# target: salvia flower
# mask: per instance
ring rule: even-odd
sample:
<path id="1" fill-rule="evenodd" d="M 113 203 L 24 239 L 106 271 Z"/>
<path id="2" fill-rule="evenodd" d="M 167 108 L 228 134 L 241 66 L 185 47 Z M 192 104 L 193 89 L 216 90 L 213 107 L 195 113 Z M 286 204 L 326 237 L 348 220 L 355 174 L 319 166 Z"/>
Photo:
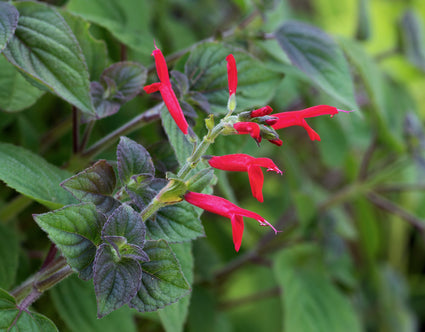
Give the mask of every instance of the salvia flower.
<path id="1" fill-rule="evenodd" d="M 249 134 L 257 143 L 261 142 L 260 129 L 260 128 L 259 124 L 252 122 L 238 122 L 234 124 L 233 123 L 233 127 L 237 132 L 239 134 Z"/>
<path id="2" fill-rule="evenodd" d="M 228 83 L 229 93 L 229 97 L 234 94 L 236 93 L 237 85 L 238 81 L 237 76 L 237 69 L 235 60 L 233 55 L 229 54 L 226 58 L 227 64 Z"/>
<path id="3" fill-rule="evenodd" d="M 261 226 L 268 226 L 272 228 L 277 235 L 278 231 L 265 219 L 256 213 L 239 207 L 225 199 L 217 196 L 193 192 L 190 191 L 185 194 L 184 199 L 191 204 L 210 212 L 229 218 L 231 221 L 234 246 L 236 251 L 239 251 L 241 245 L 244 227 L 243 217 L 253 218 L 259 222 Z"/>
<path id="4" fill-rule="evenodd" d="M 325 105 L 318 105 L 309 108 L 298 111 L 283 112 L 281 113 L 273 114 L 273 116 L 278 118 L 278 121 L 271 127 L 276 130 L 284 128 L 291 126 L 300 126 L 304 128 L 307 132 L 311 140 L 316 140 L 321 141 L 320 136 L 309 126 L 305 120 L 305 118 L 313 117 L 328 114 L 332 117 L 340 112 L 350 112 L 348 111 L 341 110 L 331 106 Z"/>
<path id="5" fill-rule="evenodd" d="M 167 65 L 164 57 L 160 49 L 155 46 L 155 50 L 152 52 L 152 56 L 154 56 L 157 73 L 160 80 L 161 81 L 144 87 L 144 91 L 149 94 L 158 91 L 160 92 L 166 106 L 177 125 L 180 129 L 185 135 L 188 133 L 188 124 L 184 116 L 183 112 L 176 96 L 173 90 L 169 77 Z"/>
<path id="6" fill-rule="evenodd" d="M 263 203 L 263 198 L 262 189 L 264 181 L 264 176 L 261 167 L 265 167 L 269 171 L 273 171 L 279 174 L 283 173 L 274 163 L 270 158 L 256 158 L 246 154 L 230 154 L 228 155 L 211 157 L 208 161 L 209 165 L 214 168 L 229 171 L 247 172 L 253 196 L 259 201 Z"/>

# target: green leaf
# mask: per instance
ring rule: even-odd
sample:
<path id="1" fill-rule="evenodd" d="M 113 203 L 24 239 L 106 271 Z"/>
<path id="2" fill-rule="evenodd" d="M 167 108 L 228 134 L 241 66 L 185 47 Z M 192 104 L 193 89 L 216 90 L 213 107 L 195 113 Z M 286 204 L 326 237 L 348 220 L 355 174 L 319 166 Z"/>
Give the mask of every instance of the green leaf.
<path id="1" fill-rule="evenodd" d="M 111 165 L 105 160 L 100 160 L 92 166 L 66 180 L 61 183 L 62 187 L 70 192 L 81 202 L 87 202 L 95 204 L 97 209 L 109 216 L 120 204 L 120 202 L 111 196 L 116 186 L 116 179 L 114 171 Z"/>
<path id="2" fill-rule="evenodd" d="M 98 119 L 107 117 L 118 112 L 121 106 L 141 92 L 143 86 L 146 81 L 147 75 L 147 69 L 138 63 L 130 62 L 118 62 L 107 68 L 102 74 L 100 78 L 100 82 L 91 82 L 91 92 L 94 106 L 96 110 L 96 114 L 94 117 Z"/>
<path id="3" fill-rule="evenodd" d="M 59 186 L 60 182 L 69 177 L 71 174 L 50 164 L 37 155 L 23 148 L 9 144 L 4 143 L 0 143 L 0 180 L 4 181 L 7 185 L 22 194 L 52 209 L 61 207 L 67 204 L 76 203 L 75 199 L 67 192 Z"/>
<path id="4" fill-rule="evenodd" d="M 21 311 L 17 306 L 15 299 L 3 289 L 0 289 L 0 331 L 19 331 L 42 332 L 57 332 L 58 330 L 52 321 L 46 317 L 37 313 L 29 311 Z"/>
<path id="5" fill-rule="evenodd" d="M 127 303 L 136 295 L 141 283 L 142 271 L 140 265 L 137 261 L 130 259 L 124 259 L 118 260 L 113 248 L 106 244 L 102 244 L 97 251 L 94 266 L 94 274 L 93 279 L 98 306 L 98 318 L 101 318 Z"/>
<path id="6" fill-rule="evenodd" d="M 200 192 L 201 192 L 211 184 L 211 182 L 214 178 L 214 169 L 210 168 L 205 168 L 200 171 L 194 175 L 189 179 L 187 183 L 187 187 L 189 191 Z"/>
<path id="7" fill-rule="evenodd" d="M 237 108 L 239 111 L 268 103 L 272 98 L 278 84 L 282 80 L 282 75 L 269 69 L 258 60 L 239 49 L 234 49 L 218 43 L 203 43 L 193 49 L 185 65 L 185 74 L 190 78 L 191 90 L 199 91 L 208 99 L 213 113 L 225 114 L 227 111 L 227 104 L 229 95 L 228 91 L 227 68 L 225 59 L 228 54 L 232 53 L 235 58 L 238 71 Z"/>
<path id="8" fill-rule="evenodd" d="M 77 271 L 82 279 L 87 280 L 91 278 L 93 273 L 92 268 L 96 252 L 96 246 L 101 243 L 101 230 L 105 222 L 103 215 L 97 212 L 95 206 L 92 203 L 68 206 L 61 209 L 46 213 L 33 216 L 38 225 L 47 233 L 51 241 L 55 243 L 60 250 L 70 266 Z"/>
<path id="9" fill-rule="evenodd" d="M 90 96 L 90 86 L 87 68 L 81 49 L 75 37 L 63 18 L 54 8 L 38 2 L 25 1 L 14 3 L 20 14 L 19 22 L 14 35 L 4 50 L 4 54 L 11 63 L 25 73 L 32 83 L 54 93 L 68 102 L 72 104 L 85 113 L 93 114 L 94 110 Z"/>
<path id="10" fill-rule="evenodd" d="M 180 242 L 192 240 L 202 236 L 204 236 L 204 230 L 199 218 L 198 214 L 193 206 L 186 202 L 182 202 L 177 204 L 161 208 L 155 215 L 155 219 L 151 218 L 146 221 L 147 234 L 147 238 L 154 240 L 164 239 L 169 242 Z"/>
<path id="11" fill-rule="evenodd" d="M 357 18 L 356 39 L 363 41 L 363 40 L 367 40 L 370 38 L 371 34 L 371 22 L 369 0 L 358 0 L 358 6 L 357 4 L 358 10 Z"/>
<path id="12" fill-rule="evenodd" d="M 0 57 L 0 109 L 9 112 L 13 112 L 20 111 L 29 107 L 35 103 L 45 92 L 30 84 L 19 72 L 18 70 L 3 57 Z"/>
<path id="13" fill-rule="evenodd" d="M 101 319 L 96 319 L 97 308 L 93 286 L 92 282 L 83 281 L 74 274 L 58 284 L 49 291 L 54 305 L 62 319 L 63 319 L 70 331 L 75 332 L 89 331 L 92 332 L 114 332 L 119 331 L 132 332 L 136 332 L 136 327 L 132 312 L 126 308 L 122 308 Z"/>
<path id="14" fill-rule="evenodd" d="M 91 80 L 97 80 L 107 65 L 107 52 L 106 43 L 102 40 L 95 39 L 89 31 L 91 24 L 80 17 L 72 14 L 64 10 L 59 11 L 71 29 L 81 48 L 88 68 Z"/>
<path id="15" fill-rule="evenodd" d="M 166 332 L 182 332 L 187 318 L 190 301 L 190 294 L 189 294 L 177 302 L 158 311 L 159 317 Z M 190 241 L 185 243 L 180 243 L 172 244 L 171 247 L 177 258 L 184 274 L 190 285 L 193 283 L 193 275 L 194 261 L 192 253 L 192 246 Z"/>
<path id="16" fill-rule="evenodd" d="M 68 10 L 77 14 L 88 20 L 101 26 L 108 30 L 120 41 L 136 50 L 146 54 L 150 54 L 152 50 L 152 44 L 153 36 L 149 33 L 151 5 L 149 1 L 143 0 L 128 0 L 124 1 L 116 0 L 92 0 L 88 2 L 85 0 L 70 0 L 67 5 Z"/>
<path id="17" fill-rule="evenodd" d="M 175 302 L 187 294 L 190 288 L 182 272 L 177 260 L 168 244 L 163 240 L 157 241 L 147 241 L 145 245 L 145 250 L 151 261 L 141 264 L 143 273 L 142 276 L 142 285 L 136 296 L 131 301 L 129 306 L 136 309 L 141 312 L 149 311 L 153 311 Z"/>
<path id="18" fill-rule="evenodd" d="M 286 53 L 294 66 L 298 67 L 302 71 L 320 88 L 337 100 L 351 108 L 356 109 L 357 107 L 354 94 L 353 82 L 347 62 L 342 52 L 333 39 L 329 37 L 326 33 L 316 27 L 301 22 L 291 21 L 283 24 L 274 34 L 279 44 Z"/>
<path id="19" fill-rule="evenodd" d="M 13 35 L 15 31 L 18 24 L 19 14 L 15 7 L 8 3 L 1 2 L 0 5 L 0 53 L 2 52 Z"/>
<path id="20" fill-rule="evenodd" d="M 300 245 L 291 249 L 287 249 L 276 256 L 274 271 L 277 280 L 283 291 L 281 296 L 283 304 L 283 323 L 285 332 L 334 332 L 345 331 L 349 327 L 350 332 L 362 331 L 360 321 L 347 297 L 342 294 L 332 283 L 320 256 L 318 247 L 311 245 Z"/>
<path id="21" fill-rule="evenodd" d="M 0 256 L 2 261 L 0 265 L 0 287 L 7 289 L 14 284 L 16 275 L 18 268 L 19 240 L 17 234 L 9 228 L 2 224 L 0 224 Z"/>
<path id="22" fill-rule="evenodd" d="M 401 20 L 400 25 L 400 41 L 399 41 L 401 49 L 411 63 L 423 71 L 425 71 L 425 35 L 423 23 L 420 16 L 412 10 L 407 10 L 404 14 Z"/>

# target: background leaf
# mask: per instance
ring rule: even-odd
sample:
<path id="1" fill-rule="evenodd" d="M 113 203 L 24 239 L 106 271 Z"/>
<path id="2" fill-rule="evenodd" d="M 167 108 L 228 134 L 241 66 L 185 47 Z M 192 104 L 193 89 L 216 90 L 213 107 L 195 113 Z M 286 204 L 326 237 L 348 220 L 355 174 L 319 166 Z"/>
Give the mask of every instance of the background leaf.
<path id="1" fill-rule="evenodd" d="M 292 63 L 310 77 L 313 82 L 320 88 L 340 102 L 349 107 L 354 109 L 358 108 L 355 100 L 353 84 L 348 65 L 342 52 L 334 41 L 324 32 L 316 27 L 301 22 L 291 21 L 283 24 L 274 34 L 279 44 L 289 57 Z"/>
<path id="2" fill-rule="evenodd" d="M 14 6 L 8 3 L 0 2 L 0 53 L 1 53 L 13 35 L 17 26 L 19 17 L 19 13 Z"/>
<path id="3" fill-rule="evenodd" d="M 6 58 L 29 77 L 33 83 L 44 87 L 75 106 L 83 112 L 90 114 L 94 112 L 89 92 L 90 92 L 89 77 L 86 64 L 80 47 L 75 37 L 63 18 L 56 10 L 42 3 L 29 2 L 18 2 L 14 4 L 20 13 L 18 25 L 14 35 L 3 52 Z"/>
<path id="4" fill-rule="evenodd" d="M 17 234 L 11 229 L 0 223 L 0 255 L 1 259 L 0 270 L 0 287 L 6 289 L 7 289 L 14 284 L 16 275 L 18 268 L 19 240 Z"/>
<path id="5" fill-rule="evenodd" d="M 0 143 L 0 180 L 4 181 L 6 184 L 20 193 L 35 200 L 49 208 L 58 208 L 68 204 L 77 202 L 72 196 L 59 186 L 59 183 L 71 175 L 69 173 L 50 164 L 39 156 L 23 148 L 9 144 L 4 143 Z"/>

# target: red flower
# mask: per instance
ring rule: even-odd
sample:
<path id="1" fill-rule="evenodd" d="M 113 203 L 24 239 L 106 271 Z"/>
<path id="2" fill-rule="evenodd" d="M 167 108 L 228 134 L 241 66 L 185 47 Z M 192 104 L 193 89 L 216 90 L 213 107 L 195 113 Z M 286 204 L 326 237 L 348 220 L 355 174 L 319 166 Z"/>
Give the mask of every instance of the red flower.
<path id="1" fill-rule="evenodd" d="M 155 45 L 155 49 L 152 53 L 155 59 L 155 63 L 158 76 L 161 82 L 154 83 L 150 85 L 144 87 L 144 91 L 149 94 L 158 91 L 160 91 L 162 98 L 170 113 L 177 125 L 184 134 L 188 134 L 188 124 L 184 116 L 183 112 L 176 96 L 173 90 L 169 77 L 167 65 L 164 57 L 160 49 L 159 50 Z"/>
<path id="2" fill-rule="evenodd" d="M 253 109 L 250 113 L 250 117 L 252 118 L 256 117 L 260 117 L 268 115 L 273 112 L 273 109 L 269 106 L 268 105 L 261 108 L 254 110 Z"/>
<path id="3" fill-rule="evenodd" d="M 261 167 L 267 168 L 267 171 L 274 171 L 279 174 L 283 173 L 274 163 L 270 158 L 257 158 L 244 154 L 229 154 L 231 155 L 218 156 L 214 156 L 208 161 L 211 167 L 227 171 L 247 172 L 253 196 L 259 201 L 263 203 L 262 186 L 263 188 L 264 176 Z"/>
<path id="4" fill-rule="evenodd" d="M 229 54 L 226 58 L 227 64 L 228 83 L 229 91 L 229 96 L 230 96 L 235 93 L 236 93 L 238 79 L 237 81 L 237 69 L 235 60 L 233 55 Z"/>
<path id="5" fill-rule="evenodd" d="M 241 208 L 221 197 L 199 193 L 191 192 L 187 192 L 184 197 L 185 200 L 191 204 L 213 213 L 229 218 L 231 221 L 234 246 L 236 251 L 239 251 L 241 245 L 244 227 L 243 218 L 245 216 L 257 220 L 261 226 L 270 226 L 277 235 L 278 231 L 268 222 L 261 216 L 253 212 Z"/>
<path id="6" fill-rule="evenodd" d="M 276 130 L 287 127 L 292 126 L 302 126 L 307 132 L 311 140 L 316 140 L 321 141 L 320 136 L 309 126 L 305 120 L 305 118 L 313 117 L 328 114 L 332 117 L 336 114 L 340 112 L 347 112 L 328 105 L 318 105 L 303 110 L 297 111 L 285 112 L 281 113 L 273 114 L 273 116 L 278 118 L 278 121 L 271 127 Z"/>
<path id="7" fill-rule="evenodd" d="M 258 143 L 261 142 L 260 129 L 259 125 L 257 123 L 251 122 L 238 122 L 233 125 L 233 127 L 237 132 L 239 134 L 248 134 L 258 142 Z"/>

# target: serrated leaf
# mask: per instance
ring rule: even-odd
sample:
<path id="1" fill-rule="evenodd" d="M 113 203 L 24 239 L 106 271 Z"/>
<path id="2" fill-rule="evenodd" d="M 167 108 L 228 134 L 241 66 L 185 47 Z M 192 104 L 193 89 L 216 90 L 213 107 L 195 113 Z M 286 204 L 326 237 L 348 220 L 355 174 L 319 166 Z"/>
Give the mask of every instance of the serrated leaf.
<path id="1" fill-rule="evenodd" d="M 57 332 L 58 330 L 52 321 L 46 317 L 37 313 L 29 311 L 21 311 L 17 306 L 15 299 L 8 293 L 4 290 L 0 288 L 0 331 L 20 331 L 43 332 Z"/>
<path id="2" fill-rule="evenodd" d="M 75 199 L 58 184 L 71 175 L 68 172 L 60 169 L 49 163 L 39 156 L 23 148 L 9 144 L 4 143 L 0 143 L 0 180 L 4 181 L 7 185 L 25 196 L 35 200 L 49 208 L 55 209 L 65 205 L 75 203 Z"/>
<path id="3" fill-rule="evenodd" d="M 169 242 L 181 242 L 193 240 L 204 235 L 204 230 L 197 213 L 193 206 L 186 202 L 182 202 L 180 203 L 162 208 L 157 212 L 154 219 L 148 219 L 146 222 L 147 238 L 154 240 L 164 239 Z"/>
<path id="4" fill-rule="evenodd" d="M 193 49 L 185 65 L 185 75 L 190 78 L 191 90 L 200 92 L 207 98 L 213 113 L 225 114 L 227 111 L 227 104 L 229 95 L 228 90 L 226 56 L 231 53 L 235 56 L 238 71 L 237 108 L 240 111 L 248 108 L 267 104 L 273 97 L 276 87 L 282 78 L 282 74 L 273 71 L 269 69 L 258 60 L 241 50 L 230 48 L 222 44 L 216 43 L 203 43 Z"/>
<path id="5" fill-rule="evenodd" d="M 0 53 L 2 52 L 13 35 L 15 31 L 18 24 L 19 13 L 15 7 L 8 3 L 0 2 Z"/>
<path id="6" fill-rule="evenodd" d="M 17 235 L 14 231 L 2 224 L 0 224 L 0 255 L 1 259 L 0 270 L 0 287 L 7 289 L 14 284 L 16 275 L 18 268 L 19 239 Z"/>
<path id="7" fill-rule="evenodd" d="M 298 67 L 302 71 L 320 88 L 337 100 L 353 109 L 357 109 L 354 93 L 353 82 L 347 62 L 342 52 L 333 39 L 329 37 L 326 33 L 316 27 L 304 23 L 293 21 L 285 23 L 277 29 L 274 35 L 279 44 L 288 56 L 294 66 Z"/>
<path id="8" fill-rule="evenodd" d="M 0 109 L 9 112 L 16 112 L 27 108 L 34 104 L 45 92 L 33 86 L 20 74 L 18 70 L 3 57 L 0 57 Z"/>
<path id="9" fill-rule="evenodd" d="M 100 160 L 92 166 L 66 180 L 61 183 L 62 187 L 74 195 L 79 201 L 84 202 L 94 203 L 97 209 L 109 216 L 120 204 L 120 202 L 111 196 L 116 186 L 116 180 L 115 173 L 112 166 L 105 160 Z"/>
<path id="10" fill-rule="evenodd" d="M 132 244 L 143 248 L 145 241 L 146 228 L 140 214 L 133 210 L 129 205 L 124 204 L 117 208 L 114 212 L 108 219 L 104 226 L 102 230 L 102 237 L 114 236 L 118 236 L 122 237 L 126 240 L 124 244 Z"/>
<path id="11" fill-rule="evenodd" d="M 141 287 L 137 294 L 131 301 L 129 306 L 136 309 L 141 312 L 153 311 L 175 302 L 188 293 L 190 287 L 185 278 L 182 272 L 178 262 L 172 251 L 168 245 L 164 240 L 157 241 L 147 241 L 145 245 L 145 250 L 151 261 L 142 264 L 142 282 Z"/>
<path id="12" fill-rule="evenodd" d="M 102 244 L 97 251 L 94 266 L 94 275 L 93 279 L 98 306 L 98 318 L 101 318 L 125 304 L 129 302 L 135 295 L 140 287 L 142 274 L 142 269 L 137 261 L 130 259 L 125 259 L 117 260 L 116 254 L 114 254 L 113 248 L 106 244 Z"/>
<path id="13" fill-rule="evenodd" d="M 321 260 L 319 253 L 319 248 L 311 245 L 302 245 L 281 252 L 276 258 L 274 268 L 274 273 L 278 283 L 283 289 L 281 297 L 284 309 L 282 314 L 284 330 L 288 332 L 335 332 L 344 331 L 349 327 L 350 332 L 358 332 L 362 331 L 360 321 L 353 308 L 348 297 L 344 296 L 332 283 Z"/>
<path id="14" fill-rule="evenodd" d="M 146 174 L 147 177 L 153 177 L 155 172 L 154 166 L 150 155 L 148 151 L 141 145 L 130 139 L 126 137 L 121 137 L 117 149 L 117 154 L 118 170 L 119 176 L 123 184 L 126 185 L 131 181 L 133 176 L 138 175 Z"/>
<path id="15" fill-rule="evenodd" d="M 404 14 L 401 20 L 400 25 L 400 43 L 401 49 L 406 56 L 409 61 L 417 67 L 423 71 L 425 71 L 425 35 L 423 23 L 420 16 L 416 14 L 413 10 L 407 10 Z"/>
<path id="16" fill-rule="evenodd" d="M 63 18 L 54 8 L 38 2 L 25 1 L 14 3 L 20 14 L 19 22 L 14 35 L 4 50 L 4 54 L 9 61 L 27 75 L 31 82 L 52 92 L 72 104 L 85 113 L 93 114 L 94 110 L 90 96 L 90 88 L 88 70 L 81 49 L 75 37 Z"/>
<path id="17" fill-rule="evenodd" d="M 73 205 L 57 210 L 43 214 L 34 215 L 34 219 L 37 223 L 48 235 L 51 241 L 55 243 L 60 250 L 70 266 L 77 271 L 82 279 L 87 280 L 91 278 L 93 273 L 92 268 L 96 252 L 96 248 L 101 242 L 101 230 L 105 222 L 103 215 L 97 212 L 93 204 L 89 203 L 87 204 Z"/>

